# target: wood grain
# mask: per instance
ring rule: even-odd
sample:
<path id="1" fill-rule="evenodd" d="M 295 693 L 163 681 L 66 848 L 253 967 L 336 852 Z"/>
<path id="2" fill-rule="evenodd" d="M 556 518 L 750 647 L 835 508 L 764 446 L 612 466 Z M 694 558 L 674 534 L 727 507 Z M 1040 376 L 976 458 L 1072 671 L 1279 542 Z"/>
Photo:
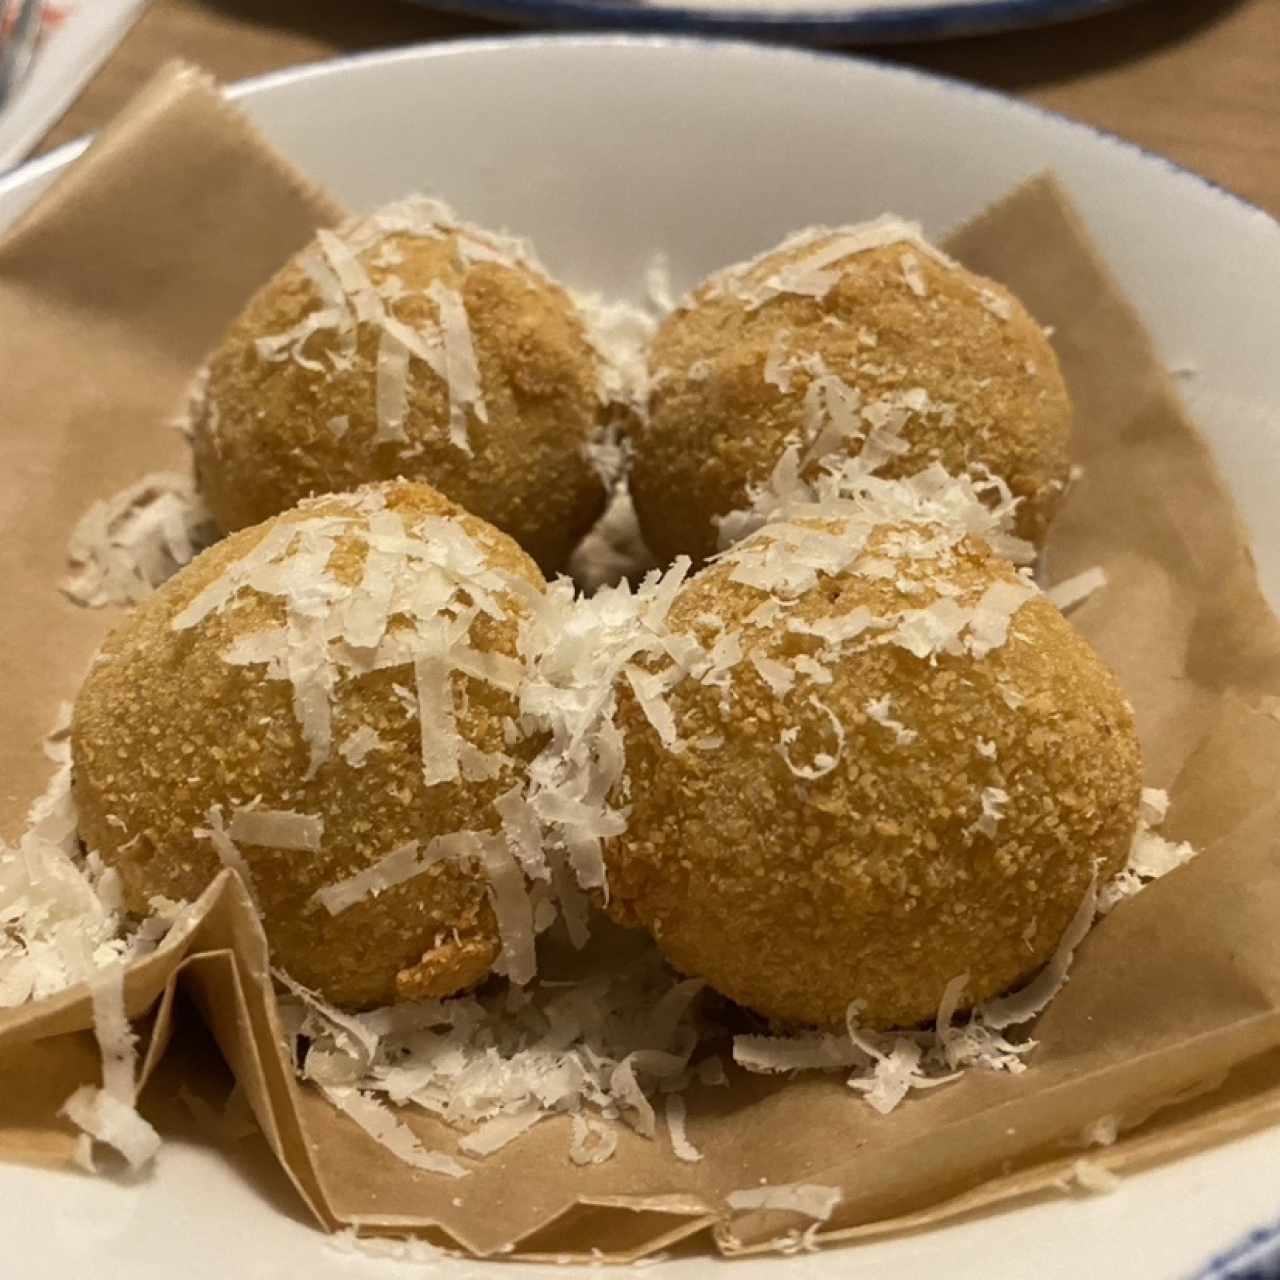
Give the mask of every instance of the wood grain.
<path id="1" fill-rule="evenodd" d="M 1061 26 L 939 43 L 850 50 L 983 84 L 1114 133 L 1200 173 L 1280 217 L 1280 0 L 1149 0 Z M 442 14 L 395 0 L 155 0 L 129 36 L 45 140 L 42 151 L 94 129 L 110 118 L 153 70 L 171 56 L 187 57 L 228 81 L 341 53 L 386 46 L 516 30 L 494 23 Z"/>

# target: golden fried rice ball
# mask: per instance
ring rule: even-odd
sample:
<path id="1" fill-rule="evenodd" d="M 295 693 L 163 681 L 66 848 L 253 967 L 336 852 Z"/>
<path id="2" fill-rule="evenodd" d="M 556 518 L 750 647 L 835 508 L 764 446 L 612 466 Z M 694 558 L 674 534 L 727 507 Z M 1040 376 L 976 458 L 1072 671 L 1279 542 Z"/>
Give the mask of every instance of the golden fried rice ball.
<path id="1" fill-rule="evenodd" d="M 575 304 L 510 240 L 460 225 L 435 202 L 410 200 L 334 233 L 324 231 L 256 294 L 210 358 L 207 381 L 192 403 L 193 444 L 199 485 L 216 520 L 228 532 L 264 520 L 311 494 L 347 491 L 367 482 L 402 476 L 424 481 L 514 538 L 549 572 L 559 568 L 604 507 L 605 487 L 586 450 L 610 410 L 601 400 L 601 368 Z"/>
<path id="2" fill-rule="evenodd" d="M 645 539 L 663 562 L 685 552 L 698 561 L 717 550 L 717 518 L 748 506 L 750 489 L 765 482 L 788 443 L 807 449 L 822 431 L 846 427 L 835 447 L 858 454 L 868 433 L 886 426 L 910 446 L 878 470 L 885 476 L 908 476 L 937 461 L 955 475 L 976 464 L 1002 478 L 1022 501 L 1016 532 L 1037 545 L 1043 540 L 1068 476 L 1071 406 L 1057 361 L 1043 331 L 1009 291 L 954 264 L 917 239 L 856 251 L 822 264 L 841 244 L 880 239 L 871 226 L 795 237 L 761 259 L 713 276 L 661 325 L 650 351 L 651 388 L 648 422 L 635 429 L 630 484 Z"/>
<path id="3" fill-rule="evenodd" d="M 966 1003 L 981 1001 L 1020 983 L 1048 959 L 1082 901 L 1095 869 L 1100 880 L 1122 869 L 1135 828 L 1141 787 L 1139 750 L 1130 708 L 1112 674 L 1044 596 L 1029 594 L 1012 615 L 1005 641 L 988 653 L 928 651 L 960 616 L 978 616 L 974 638 L 1000 632 L 999 606 L 983 625 L 980 601 L 1019 600 L 1020 578 L 981 541 L 966 536 L 941 554 L 927 552 L 936 528 L 883 527 L 845 570 L 818 579 L 770 620 L 765 591 L 733 579 L 739 561 L 719 560 L 684 587 L 671 612 L 671 631 L 711 644 L 735 632 L 743 651 L 727 683 L 685 678 L 666 697 L 683 750 L 671 750 L 626 684 L 621 712 L 633 806 L 627 831 L 606 852 L 614 916 L 648 929 L 672 964 L 762 1015 L 787 1022 L 833 1025 L 857 999 L 867 1026 L 908 1026 L 933 1017 L 949 980 L 968 974 Z M 754 554 L 775 541 L 768 526 L 739 547 Z"/>
<path id="4" fill-rule="evenodd" d="M 516 698 L 493 684 L 454 670 L 445 676 L 457 716 L 461 775 L 427 786 L 414 664 L 376 664 L 377 618 L 387 619 L 383 643 L 417 648 L 411 606 L 430 619 L 427 629 L 453 616 L 430 617 L 430 604 L 448 598 L 455 613 L 486 597 L 503 616 L 479 612 L 467 630 L 466 644 L 486 655 L 514 656 L 523 598 L 546 588 L 536 567 L 513 541 L 424 485 L 398 481 L 341 497 L 318 498 L 214 545 L 163 586 L 109 637 L 76 701 L 72 726 L 73 782 L 84 844 L 120 871 L 128 909 L 144 914 L 153 895 L 192 901 L 222 868 L 218 839 L 229 838 L 246 865 L 276 965 L 337 1003 L 358 1007 L 454 993 L 484 978 L 499 951 L 499 938 L 483 872 L 468 858 L 442 858 L 415 877 L 333 915 L 311 895 L 356 874 L 412 840 L 425 850 L 434 836 L 497 828 L 491 800 L 512 785 L 529 747 L 504 742 L 503 718 L 516 714 Z M 257 845 L 236 834 L 244 811 L 295 814 L 323 824 L 317 838 L 299 830 Z M 211 592 L 226 599 L 206 612 Z"/>

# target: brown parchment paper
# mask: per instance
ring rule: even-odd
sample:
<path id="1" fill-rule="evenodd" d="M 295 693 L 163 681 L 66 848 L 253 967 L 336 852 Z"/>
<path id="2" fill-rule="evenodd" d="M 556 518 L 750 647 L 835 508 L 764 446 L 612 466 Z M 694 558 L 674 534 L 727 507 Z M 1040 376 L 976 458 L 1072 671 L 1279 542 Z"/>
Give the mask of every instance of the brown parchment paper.
<path id="1" fill-rule="evenodd" d="M 689 1091 L 689 1133 L 706 1158 L 692 1166 L 625 1129 L 614 1160 L 582 1170 L 565 1159 L 567 1121 L 548 1120 L 456 1182 L 406 1168 L 295 1079 L 281 1053 L 264 940 L 239 882 L 225 874 L 205 893 L 195 927 L 134 967 L 127 980 L 127 1006 L 145 1035 L 147 1074 L 168 1045 L 176 990 L 197 1006 L 297 1192 L 322 1226 L 422 1236 L 487 1256 L 636 1258 L 699 1232 L 731 1254 L 764 1248 L 808 1220 L 781 1212 L 727 1216 L 725 1194 L 766 1180 L 839 1185 L 845 1197 L 819 1239 L 852 1238 L 919 1227 L 1055 1187 L 1080 1151 L 1082 1129 L 1102 1116 L 1117 1116 L 1125 1133 L 1096 1159 L 1113 1169 L 1135 1168 L 1280 1118 L 1280 721 L 1280 627 L 1261 597 L 1241 525 L 1207 448 L 1187 418 L 1139 323 L 1055 182 L 1030 180 L 949 240 L 958 258 L 1008 284 L 1054 334 L 1076 407 L 1076 452 L 1083 469 L 1046 553 L 1051 581 L 1102 564 L 1110 582 L 1071 618 L 1119 673 L 1135 705 L 1151 784 L 1172 789 L 1167 835 L 1197 842 L 1203 855 L 1103 920 L 1080 949 L 1069 985 L 1038 1023 L 1030 1070 L 1018 1077 L 980 1073 L 913 1097 L 889 1118 L 875 1116 L 835 1077 L 779 1080 L 734 1074 L 729 1087 Z M 57 593 L 67 533 L 86 506 L 152 469 L 185 465 L 183 442 L 165 424 L 195 367 L 251 291 L 338 209 L 270 152 L 198 72 L 175 66 L 161 75 L 0 245 L 0 654 L 0 831 L 12 838 L 49 772 L 39 744 L 115 617 L 72 607 Z M 87 996 L 75 991 L 0 1015 L 0 1155 L 54 1164 L 67 1159 L 73 1139 L 55 1112 L 70 1090 L 99 1073 Z M 457 1135 L 428 1119 L 406 1116 L 428 1145 L 451 1150 Z"/>

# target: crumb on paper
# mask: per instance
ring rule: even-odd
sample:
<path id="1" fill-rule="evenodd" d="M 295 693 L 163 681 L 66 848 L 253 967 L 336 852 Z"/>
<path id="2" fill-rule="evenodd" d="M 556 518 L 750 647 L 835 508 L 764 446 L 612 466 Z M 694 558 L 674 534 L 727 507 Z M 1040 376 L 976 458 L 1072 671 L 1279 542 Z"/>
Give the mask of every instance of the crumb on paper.
<path id="1" fill-rule="evenodd" d="M 1074 1160 L 1071 1170 L 1071 1179 L 1074 1185 L 1091 1194 L 1109 1194 L 1115 1192 L 1121 1184 L 1121 1178 L 1103 1165 L 1085 1156 Z"/>

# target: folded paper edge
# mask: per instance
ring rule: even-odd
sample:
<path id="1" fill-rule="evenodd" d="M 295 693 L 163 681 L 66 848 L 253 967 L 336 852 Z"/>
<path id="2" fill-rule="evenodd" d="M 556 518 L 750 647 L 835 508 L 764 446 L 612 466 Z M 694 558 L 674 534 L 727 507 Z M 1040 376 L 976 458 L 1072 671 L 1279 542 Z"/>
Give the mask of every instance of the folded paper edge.
<path id="1" fill-rule="evenodd" d="M 276 175 L 302 202 L 313 204 L 335 223 L 346 217 L 348 212 L 317 184 L 306 177 L 283 156 L 244 112 L 226 98 L 224 89 L 210 72 L 178 56 L 167 61 L 148 79 L 119 114 L 101 130 L 90 136 L 86 152 L 63 169 L 31 207 L 24 211 L 0 236 L 0 256 L 10 245 L 19 245 L 31 232 L 32 226 L 47 216 L 48 208 L 62 201 L 70 184 L 81 182 L 92 173 L 102 146 L 137 126 L 138 122 L 165 110 L 176 94 L 194 89 L 274 170 Z"/>

